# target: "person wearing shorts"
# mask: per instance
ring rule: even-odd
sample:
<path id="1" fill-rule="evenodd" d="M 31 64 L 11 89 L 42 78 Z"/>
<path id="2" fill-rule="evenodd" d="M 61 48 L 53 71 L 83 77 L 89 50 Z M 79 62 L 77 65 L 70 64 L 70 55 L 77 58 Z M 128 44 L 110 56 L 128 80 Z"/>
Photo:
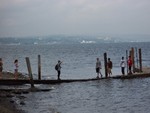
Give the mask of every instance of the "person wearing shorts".
<path id="1" fill-rule="evenodd" d="M 100 74 L 102 79 L 102 75 L 100 70 L 101 68 L 101 63 L 98 57 L 96 63 L 96 68 L 97 78 L 100 78 L 99 75 L 100 77 Z"/>
<path id="2" fill-rule="evenodd" d="M 111 58 L 108 58 L 107 67 L 108 74 L 109 78 L 111 74 L 112 76 L 112 67 L 113 65 L 111 60 L 109 59 Z"/>

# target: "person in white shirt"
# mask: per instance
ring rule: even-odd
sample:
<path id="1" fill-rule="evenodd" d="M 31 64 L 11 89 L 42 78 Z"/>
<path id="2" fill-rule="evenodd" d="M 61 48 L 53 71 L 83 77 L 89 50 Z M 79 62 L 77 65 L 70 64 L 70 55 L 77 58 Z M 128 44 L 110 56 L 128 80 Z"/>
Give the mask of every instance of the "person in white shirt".
<path id="1" fill-rule="evenodd" d="M 122 75 L 125 75 L 125 61 L 123 56 L 120 62 L 120 64 Z"/>
<path id="2" fill-rule="evenodd" d="M 100 69 L 103 67 L 101 67 L 101 63 L 98 57 L 96 63 L 96 68 L 97 78 L 101 78 L 99 76 L 100 74 L 102 78 L 102 76 Z"/>

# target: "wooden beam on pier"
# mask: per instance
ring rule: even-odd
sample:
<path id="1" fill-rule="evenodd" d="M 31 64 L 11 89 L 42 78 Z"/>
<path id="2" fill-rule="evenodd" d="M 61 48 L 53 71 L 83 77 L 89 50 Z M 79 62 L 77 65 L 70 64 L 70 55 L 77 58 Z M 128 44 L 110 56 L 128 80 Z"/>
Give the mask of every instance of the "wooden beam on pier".
<path id="1" fill-rule="evenodd" d="M 104 53 L 104 62 L 105 72 L 105 76 L 107 79 L 108 75 L 107 71 L 108 73 L 107 68 L 107 53 Z"/>
<path id="2" fill-rule="evenodd" d="M 34 88 L 34 83 L 32 73 L 30 62 L 29 57 L 26 57 L 27 68 L 28 70 L 30 80 L 31 86 L 31 88 Z"/>
<path id="3" fill-rule="evenodd" d="M 71 79 L 55 80 L 33 80 L 35 84 L 57 84 L 64 83 L 79 82 L 84 82 L 93 81 L 97 81 L 107 79 L 130 79 L 141 78 L 145 78 L 150 77 L 150 73 L 139 73 L 141 74 L 126 75 L 122 76 L 124 75 L 118 75 L 106 78 L 107 77 L 96 79 L 98 78 L 84 79 Z M 29 84 L 30 82 L 29 80 L 19 79 L 18 80 L 12 79 L 0 79 L 0 85 L 18 85 Z"/>
<path id="4" fill-rule="evenodd" d="M 41 58 L 39 54 L 38 57 L 38 79 L 41 80 Z"/>
<path id="5" fill-rule="evenodd" d="M 142 72 L 142 56 L 141 47 L 139 50 L 139 62 L 140 68 L 140 72 Z"/>
<path id="6" fill-rule="evenodd" d="M 135 57 L 134 52 L 134 48 L 132 46 L 131 51 L 131 55 L 132 61 L 133 73 L 135 73 Z"/>

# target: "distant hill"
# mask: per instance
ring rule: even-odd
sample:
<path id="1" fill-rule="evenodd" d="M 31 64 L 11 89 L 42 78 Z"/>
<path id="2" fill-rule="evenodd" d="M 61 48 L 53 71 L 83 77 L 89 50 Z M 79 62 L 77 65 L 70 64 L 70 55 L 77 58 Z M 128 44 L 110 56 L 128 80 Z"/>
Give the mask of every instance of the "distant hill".
<path id="1" fill-rule="evenodd" d="M 74 36 L 64 35 L 50 35 L 52 36 L 35 37 L 2 37 L 1 36 L 0 41 L 1 46 L 2 44 L 13 45 L 31 45 L 35 44 L 33 45 L 39 44 L 43 45 L 44 44 L 58 44 L 62 43 L 66 44 L 81 43 L 81 44 L 88 43 L 88 44 L 91 43 L 110 43 L 127 42 L 150 42 L 150 35 L 129 35 L 115 36 L 109 37 L 111 36 L 90 36 L 78 35 Z"/>

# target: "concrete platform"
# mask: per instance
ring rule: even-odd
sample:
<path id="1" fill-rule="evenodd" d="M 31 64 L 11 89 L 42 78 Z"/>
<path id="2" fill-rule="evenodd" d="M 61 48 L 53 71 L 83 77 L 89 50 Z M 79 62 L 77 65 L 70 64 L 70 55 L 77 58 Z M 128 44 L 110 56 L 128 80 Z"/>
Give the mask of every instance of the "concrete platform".
<path id="1" fill-rule="evenodd" d="M 150 77 L 150 73 L 137 73 L 139 74 L 127 75 L 122 76 L 124 75 L 118 75 L 111 77 L 106 78 L 102 78 L 96 79 L 98 78 L 84 79 L 71 79 L 55 80 L 34 80 L 34 84 L 58 84 L 63 83 L 78 82 L 83 82 L 92 81 L 96 81 L 106 79 L 128 79 L 143 78 Z M 17 80 L 13 79 L 1 79 L 0 81 L 0 85 L 17 85 L 30 84 L 30 80 L 20 79 Z"/>

